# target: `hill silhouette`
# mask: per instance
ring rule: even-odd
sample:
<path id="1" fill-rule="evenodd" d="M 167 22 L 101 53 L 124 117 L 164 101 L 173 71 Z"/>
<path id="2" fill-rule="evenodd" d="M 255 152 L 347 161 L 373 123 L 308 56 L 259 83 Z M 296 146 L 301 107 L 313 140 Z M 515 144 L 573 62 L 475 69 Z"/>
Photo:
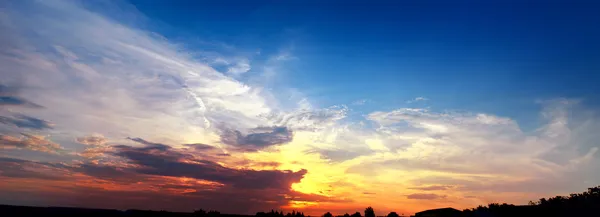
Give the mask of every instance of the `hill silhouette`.
<path id="1" fill-rule="evenodd" d="M 465 209 L 461 211 L 450 208 L 435 209 L 418 212 L 414 216 L 445 217 L 526 217 L 533 216 L 556 217 L 589 216 L 600 216 L 600 186 L 589 188 L 586 192 L 571 194 L 568 196 L 557 196 L 549 198 L 542 198 L 537 201 L 531 201 L 526 205 L 520 205 L 492 203 L 487 205 L 481 205 L 475 208 Z M 21 216 L 54 216 L 69 217 L 73 216 L 100 217 L 182 217 L 249 217 L 253 215 L 222 214 L 218 211 L 206 211 L 202 209 L 187 213 L 183 212 L 152 211 L 146 210 L 129 210 L 123 211 L 119 210 L 105 209 L 72 208 L 66 207 L 40 207 L 0 205 L 0 216 L 6 217 Z M 294 211 L 286 213 L 276 210 L 272 210 L 269 212 L 258 212 L 253 216 L 262 217 L 306 217 L 303 212 Z M 376 217 L 375 210 L 371 207 L 367 207 L 364 211 L 364 217 Z M 339 216 L 348 217 L 361 217 L 363 216 L 359 211 L 351 215 L 347 213 Z M 325 212 L 321 217 L 334 217 L 335 215 L 329 212 Z M 390 212 L 386 217 L 400 217 L 396 212 Z"/>

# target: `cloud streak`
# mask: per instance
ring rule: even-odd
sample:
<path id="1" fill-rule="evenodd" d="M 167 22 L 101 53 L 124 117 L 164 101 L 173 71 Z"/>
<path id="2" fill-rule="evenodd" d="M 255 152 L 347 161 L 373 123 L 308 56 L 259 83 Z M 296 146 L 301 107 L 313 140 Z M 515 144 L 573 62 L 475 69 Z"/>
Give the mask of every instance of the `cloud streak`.
<path id="1" fill-rule="evenodd" d="M 251 130 L 249 134 L 243 135 L 240 131 L 234 130 L 225 130 L 221 135 L 221 141 L 225 144 L 233 146 L 243 147 L 248 148 L 254 148 L 259 149 L 275 145 L 279 145 L 291 142 L 293 138 L 293 132 L 286 127 L 259 127 Z"/>
<path id="2" fill-rule="evenodd" d="M 11 117 L 1 116 L 0 117 L 0 123 L 11 125 L 13 125 L 20 128 L 25 128 L 37 130 L 50 129 L 52 129 L 52 124 L 49 122 L 44 120 L 29 116 L 25 115 L 15 115 Z"/>

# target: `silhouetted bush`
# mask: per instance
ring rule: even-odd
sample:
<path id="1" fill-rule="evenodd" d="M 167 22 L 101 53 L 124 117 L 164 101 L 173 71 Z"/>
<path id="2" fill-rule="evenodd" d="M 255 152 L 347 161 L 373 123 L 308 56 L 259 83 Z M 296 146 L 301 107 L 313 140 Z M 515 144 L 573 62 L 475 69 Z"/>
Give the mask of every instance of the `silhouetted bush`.
<path id="1" fill-rule="evenodd" d="M 389 217 L 399 217 L 399 215 L 395 212 L 391 212 L 386 216 Z"/>
<path id="2" fill-rule="evenodd" d="M 376 217 L 375 213 L 373 208 L 369 206 L 369 207 L 366 208 L 364 212 L 365 212 L 365 217 Z"/>

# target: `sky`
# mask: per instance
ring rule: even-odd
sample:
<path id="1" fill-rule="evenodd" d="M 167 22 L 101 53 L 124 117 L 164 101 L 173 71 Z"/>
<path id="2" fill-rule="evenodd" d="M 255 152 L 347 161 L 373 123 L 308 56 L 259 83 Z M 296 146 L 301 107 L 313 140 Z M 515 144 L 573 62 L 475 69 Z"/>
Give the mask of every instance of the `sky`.
<path id="1" fill-rule="evenodd" d="M 372 205 L 379 216 L 392 211 L 405 214 L 441 207 L 468 208 L 495 202 L 522 204 L 544 197 L 580 192 L 600 184 L 600 134 L 600 15 L 600 3 L 592 1 L 174 1 L 142 0 L 127 1 L 26 0 L 22 1 L 0 1 L 0 167 L 0 204 L 184 211 L 212 209 L 227 213 L 249 214 L 274 209 L 299 210 L 311 215 L 354 213 Z"/>

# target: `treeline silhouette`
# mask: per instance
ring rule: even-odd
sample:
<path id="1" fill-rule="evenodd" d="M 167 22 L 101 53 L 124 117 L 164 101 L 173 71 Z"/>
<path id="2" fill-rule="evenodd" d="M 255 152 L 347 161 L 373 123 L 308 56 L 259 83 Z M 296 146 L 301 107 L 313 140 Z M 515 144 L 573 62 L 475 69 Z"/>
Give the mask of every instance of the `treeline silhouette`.
<path id="1" fill-rule="evenodd" d="M 518 216 L 533 216 L 556 217 L 563 217 L 594 216 L 600 216 L 600 186 L 588 188 L 588 191 L 582 193 L 572 194 L 568 196 L 557 196 L 546 199 L 547 198 L 542 198 L 535 202 L 531 200 L 528 205 L 517 206 L 515 205 L 503 203 L 504 204 L 493 203 L 475 208 L 462 210 L 463 216 L 468 217 L 490 216 L 491 217 Z"/>
<path id="2" fill-rule="evenodd" d="M 283 211 L 276 211 L 272 210 L 269 212 L 257 212 L 256 215 L 258 217 L 305 217 L 304 213 L 302 212 L 297 212 L 294 210 L 290 213 L 289 211 L 285 216 Z"/>
<path id="3" fill-rule="evenodd" d="M 559 217 L 600 216 L 600 186 L 589 188 L 586 192 L 574 194 L 567 196 L 557 196 L 546 199 L 542 198 L 537 201 L 530 201 L 528 205 L 520 205 L 491 203 L 487 205 L 461 211 L 449 208 L 430 210 L 416 213 L 415 216 L 452 217 L 523 217 L 528 216 Z M 251 217 L 249 215 L 222 214 L 215 210 L 206 211 L 201 209 L 190 213 L 178 212 L 135 210 L 119 211 L 121 210 L 99 209 L 71 208 L 63 207 L 36 207 L 20 206 L 0 205 L 0 216 L 4 217 L 21 216 L 56 216 L 67 217 L 74 216 L 98 217 L 102 216 L 119 217 L 187 217 Z M 303 212 L 294 211 L 286 213 L 282 211 L 271 210 L 270 212 L 260 212 L 256 213 L 255 217 L 306 217 Z M 335 216 L 331 212 L 327 212 L 321 217 L 363 217 L 360 212 Z M 373 208 L 368 206 L 364 211 L 364 217 L 377 217 Z M 401 217 L 397 212 L 391 212 L 386 217 Z"/>

